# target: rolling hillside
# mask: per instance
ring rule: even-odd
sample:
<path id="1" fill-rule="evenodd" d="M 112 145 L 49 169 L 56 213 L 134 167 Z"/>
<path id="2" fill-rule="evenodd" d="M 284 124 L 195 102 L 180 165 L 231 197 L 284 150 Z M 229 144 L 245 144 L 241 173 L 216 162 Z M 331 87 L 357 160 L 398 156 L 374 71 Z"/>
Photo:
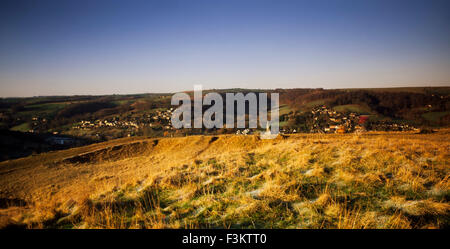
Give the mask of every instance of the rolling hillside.
<path id="1" fill-rule="evenodd" d="M 450 131 L 445 129 L 433 134 L 370 132 L 362 135 L 348 134 L 308 134 L 281 136 L 274 140 L 261 140 L 256 136 L 231 135 L 211 136 L 195 136 L 172 138 L 127 138 L 7 161 L 0 163 L 0 223 L 2 227 L 67 228 L 293 228 L 443 228 L 450 226 L 449 192 Z"/>
<path id="2" fill-rule="evenodd" d="M 235 134 L 241 131 L 237 129 L 172 129 L 170 121 L 171 109 L 170 101 L 172 93 L 156 94 L 111 95 L 99 96 L 64 96 L 0 99 L 0 135 L 2 139 L 0 146 L 2 153 L 0 160 L 12 159 L 34 154 L 121 138 L 139 136 L 156 137 L 167 137 L 191 135 L 206 135 Z M 361 129 L 379 131 L 413 130 L 419 128 L 430 128 L 448 127 L 450 123 L 450 87 L 414 87 L 408 88 L 359 89 L 278 89 L 274 90 L 254 89 L 219 89 L 205 90 L 204 94 L 213 91 L 222 94 L 229 92 L 276 92 L 280 94 L 280 128 L 283 133 L 314 133 L 333 132 L 335 126 L 345 126 L 346 132 L 355 132 Z M 62 137 L 72 141 L 68 144 L 57 146 L 48 142 Z M 323 107 L 322 113 L 327 112 L 331 115 L 319 115 L 310 113 Z M 368 116 L 363 128 L 359 123 L 359 116 Z M 344 118 L 352 121 L 347 123 Z M 6 138 L 13 136 L 12 140 Z"/>

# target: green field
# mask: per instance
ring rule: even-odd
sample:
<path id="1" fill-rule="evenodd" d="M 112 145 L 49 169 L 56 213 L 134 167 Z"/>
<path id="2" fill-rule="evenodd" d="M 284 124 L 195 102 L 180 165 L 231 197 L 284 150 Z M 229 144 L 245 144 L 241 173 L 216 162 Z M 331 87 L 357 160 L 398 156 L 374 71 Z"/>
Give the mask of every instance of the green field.
<path id="1" fill-rule="evenodd" d="M 9 130 L 16 131 L 26 132 L 30 130 L 30 126 L 29 123 L 23 123 L 21 124 L 13 127 Z"/>
<path id="2" fill-rule="evenodd" d="M 61 103 L 46 103 L 42 104 L 26 105 L 24 111 L 19 111 L 18 116 L 24 119 L 29 119 L 36 116 L 41 117 L 51 117 L 70 103 L 59 102 Z"/>
<path id="3" fill-rule="evenodd" d="M 422 117 L 429 121 L 437 123 L 439 122 L 441 118 L 445 116 L 450 114 L 450 111 L 447 111 L 443 112 L 430 112 L 423 114 L 422 113 Z"/>
<path id="4" fill-rule="evenodd" d="M 334 110 L 340 112 L 352 112 L 360 114 L 372 114 L 371 110 L 367 107 L 360 105 L 354 104 L 351 104 L 347 105 L 342 105 L 333 107 Z"/>
<path id="5" fill-rule="evenodd" d="M 317 106 L 325 105 L 326 103 L 329 99 L 319 99 L 321 100 L 317 100 L 309 102 L 299 108 L 303 111 L 305 111 Z"/>

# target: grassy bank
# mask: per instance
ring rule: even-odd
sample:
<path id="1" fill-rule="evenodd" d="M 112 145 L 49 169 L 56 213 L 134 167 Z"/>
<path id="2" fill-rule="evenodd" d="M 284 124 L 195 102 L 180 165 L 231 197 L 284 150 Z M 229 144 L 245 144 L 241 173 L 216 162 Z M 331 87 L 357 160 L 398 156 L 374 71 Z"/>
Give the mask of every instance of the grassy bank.
<path id="1" fill-rule="evenodd" d="M 443 228 L 449 226 L 449 165 L 450 133 L 444 130 L 433 134 L 379 133 L 333 135 L 308 134 L 291 136 L 274 140 L 260 140 L 254 136 L 197 136 L 177 138 L 120 140 L 6 162 L 0 164 L 0 184 L 2 203 L 0 211 L 2 227 L 15 226 L 41 228 L 49 227 L 58 228 Z"/>

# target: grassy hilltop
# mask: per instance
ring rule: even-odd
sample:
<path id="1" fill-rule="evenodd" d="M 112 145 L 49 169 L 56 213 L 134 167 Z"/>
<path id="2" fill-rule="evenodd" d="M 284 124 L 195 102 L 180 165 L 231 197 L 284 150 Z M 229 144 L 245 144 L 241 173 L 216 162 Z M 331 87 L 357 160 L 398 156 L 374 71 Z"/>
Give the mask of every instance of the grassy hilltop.
<path id="1" fill-rule="evenodd" d="M 0 227 L 52 228 L 447 228 L 450 223 L 449 187 L 450 131 L 442 128 L 438 133 L 423 134 L 384 132 L 370 132 L 363 134 L 300 134 L 280 137 L 274 140 L 261 140 L 256 136 L 223 135 L 217 136 L 195 136 L 171 138 L 127 138 L 7 161 L 0 162 Z"/>

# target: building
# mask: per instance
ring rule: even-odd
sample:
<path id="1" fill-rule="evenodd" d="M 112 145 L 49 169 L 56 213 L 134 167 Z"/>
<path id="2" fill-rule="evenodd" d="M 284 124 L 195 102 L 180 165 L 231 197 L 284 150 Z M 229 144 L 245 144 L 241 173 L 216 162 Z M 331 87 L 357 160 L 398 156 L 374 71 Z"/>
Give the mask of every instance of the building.
<path id="1" fill-rule="evenodd" d="M 46 140 L 44 140 L 52 145 L 67 145 L 72 144 L 76 141 L 74 139 L 66 137 L 54 136 L 48 138 Z"/>

